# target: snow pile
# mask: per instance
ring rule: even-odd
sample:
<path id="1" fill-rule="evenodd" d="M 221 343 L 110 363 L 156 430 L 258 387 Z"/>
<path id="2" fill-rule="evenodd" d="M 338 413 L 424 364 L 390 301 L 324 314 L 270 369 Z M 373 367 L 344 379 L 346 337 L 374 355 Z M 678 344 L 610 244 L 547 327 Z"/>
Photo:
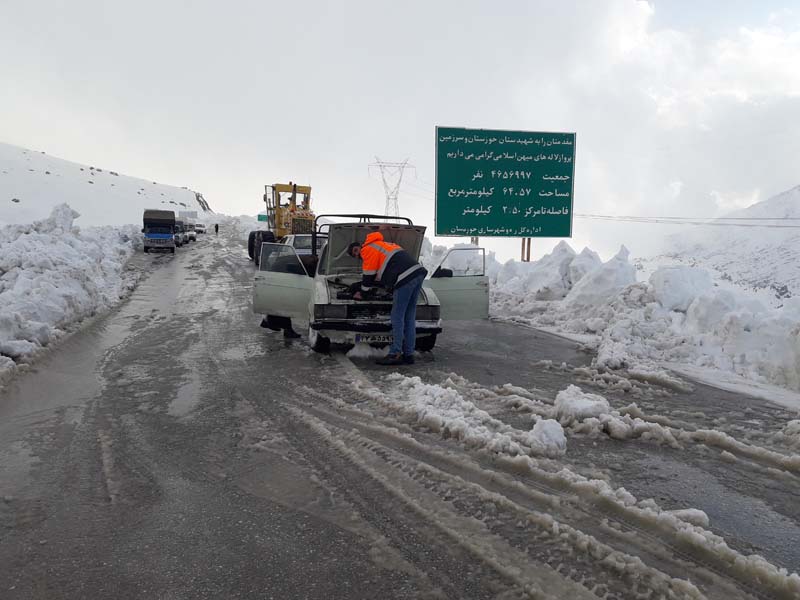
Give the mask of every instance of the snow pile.
<path id="1" fill-rule="evenodd" d="M 570 279 L 570 266 L 576 258 L 576 254 L 567 243 L 562 241 L 548 254 L 538 261 L 525 263 L 510 261 L 503 266 L 498 273 L 495 282 L 499 289 L 505 293 L 513 296 L 522 297 L 536 301 L 561 299 L 566 296 L 573 283 Z"/>
<path id="2" fill-rule="evenodd" d="M 637 282 L 635 270 L 624 247 L 610 260 L 593 268 L 594 256 L 589 250 L 575 256 L 563 242 L 542 261 L 528 264 L 509 262 L 500 269 L 493 286 L 491 311 L 494 317 L 509 319 L 593 340 L 598 353 L 594 366 L 600 369 L 636 368 L 658 376 L 663 362 L 724 371 L 759 382 L 774 384 L 800 392 L 800 299 L 786 298 L 778 308 L 772 308 L 751 293 L 725 282 L 715 281 L 707 270 L 686 266 L 667 266 L 654 271 L 647 282 Z M 574 282 L 570 272 L 581 278 Z M 563 299 L 552 298 L 563 293 Z"/>
<path id="3" fill-rule="evenodd" d="M 628 261 L 629 251 L 623 246 L 617 255 L 607 262 L 588 273 L 576 283 L 564 300 L 564 305 L 568 310 L 581 311 L 604 305 L 610 301 L 624 288 L 636 282 L 635 268 Z"/>
<path id="4" fill-rule="evenodd" d="M 0 225 L 14 223 L 27 223 L 46 218 L 55 206 L 66 203 L 81 214 L 81 226 L 97 226 L 141 224 L 143 209 L 161 209 L 198 211 L 198 217 L 210 208 L 202 196 L 191 190 L 127 176 L 101 167 L 83 165 L 52 157 L 44 153 L 0 143 Z"/>
<path id="5" fill-rule="evenodd" d="M 15 361 L 22 361 L 61 335 L 69 325 L 113 305 L 129 292 L 133 284 L 122 275 L 128 258 L 142 242 L 136 226 L 116 228 L 110 227 L 91 228 L 81 232 L 72 222 L 80 215 L 65 204 L 55 206 L 49 218 L 26 225 L 9 225 L 0 227 L 0 374 L 14 367 Z"/>
<path id="6" fill-rule="evenodd" d="M 527 455 L 561 456 L 566 451 L 566 439 L 561 425 L 557 421 L 544 419 L 537 421 L 531 431 L 518 430 L 496 419 L 461 396 L 455 389 L 425 383 L 418 377 L 407 377 L 396 373 L 387 376 L 387 380 L 396 386 L 386 398 L 393 407 L 446 438 L 455 438 L 473 447 L 485 448 L 493 452 L 512 456 Z"/>
<path id="7" fill-rule="evenodd" d="M 679 267 L 670 268 L 666 267 L 658 270 L 651 276 L 650 281 L 653 287 L 654 297 L 665 310 L 686 312 L 693 299 L 702 294 L 710 292 L 713 286 L 711 278 L 708 272 L 698 269 L 690 269 Z"/>

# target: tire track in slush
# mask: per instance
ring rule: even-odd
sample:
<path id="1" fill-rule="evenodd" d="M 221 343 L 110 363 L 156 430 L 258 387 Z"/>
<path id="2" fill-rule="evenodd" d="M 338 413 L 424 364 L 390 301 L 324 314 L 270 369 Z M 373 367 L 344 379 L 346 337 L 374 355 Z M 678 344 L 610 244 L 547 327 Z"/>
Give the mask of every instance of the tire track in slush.
<path id="1" fill-rule="evenodd" d="M 490 469 L 500 467 L 502 471 L 517 478 L 523 473 L 522 482 L 547 494 L 570 498 L 578 497 L 585 513 L 582 524 L 604 520 L 612 523 L 612 527 L 605 526 L 588 528 L 604 539 L 619 529 L 617 537 L 624 540 L 632 535 L 642 538 L 640 548 L 653 545 L 671 553 L 670 565 L 658 565 L 679 577 L 686 574 L 687 564 L 694 565 L 699 576 L 704 572 L 715 574 L 714 583 L 719 588 L 712 596 L 731 598 L 731 583 L 740 591 L 735 597 L 778 598 L 795 598 L 798 592 L 798 578 L 788 578 L 764 561 L 747 559 L 726 547 L 714 552 L 707 549 L 701 540 L 693 538 L 693 526 L 675 519 L 668 523 L 653 522 L 645 512 L 635 507 L 626 507 L 593 489 L 590 481 L 569 482 L 535 467 L 521 468 L 519 461 L 494 457 L 492 461 L 478 460 L 481 466 Z M 345 357 L 337 357 L 346 374 L 345 378 L 371 390 L 368 396 L 382 394 L 356 366 Z M 423 446 L 431 444 L 430 435 L 423 435 L 412 428 L 414 439 L 420 438 Z M 647 560 L 654 558 L 645 551 L 636 553 Z M 713 593 L 713 587 L 703 589 L 707 593 Z M 654 564 L 664 560 L 661 555 Z M 394 419 L 388 415 L 388 422 Z M 676 521 L 680 528 L 676 529 Z"/>

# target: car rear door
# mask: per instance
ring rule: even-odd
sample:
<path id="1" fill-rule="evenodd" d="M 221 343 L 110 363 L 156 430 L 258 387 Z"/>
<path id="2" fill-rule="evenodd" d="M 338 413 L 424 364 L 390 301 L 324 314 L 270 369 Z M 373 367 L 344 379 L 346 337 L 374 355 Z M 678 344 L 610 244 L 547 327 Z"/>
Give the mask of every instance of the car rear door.
<path id="1" fill-rule="evenodd" d="M 441 304 L 441 318 L 447 320 L 488 319 L 489 297 L 489 285 L 488 278 L 485 274 L 485 250 L 481 248 L 455 248 L 448 251 L 439 267 L 423 282 L 423 287 L 434 291 Z"/>
<path id="2" fill-rule="evenodd" d="M 313 278 L 308 275 L 294 248 L 285 244 L 273 243 L 262 243 L 259 268 L 254 277 L 253 304 L 253 312 L 258 314 L 287 317 L 308 322 L 309 316 L 309 306 L 313 285 Z"/>

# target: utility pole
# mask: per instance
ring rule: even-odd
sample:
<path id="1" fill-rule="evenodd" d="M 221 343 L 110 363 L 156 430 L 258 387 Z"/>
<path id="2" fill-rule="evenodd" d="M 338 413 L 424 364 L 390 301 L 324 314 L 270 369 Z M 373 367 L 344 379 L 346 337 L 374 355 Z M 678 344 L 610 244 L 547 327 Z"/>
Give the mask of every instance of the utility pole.
<path id="1" fill-rule="evenodd" d="M 408 165 L 408 159 L 401 162 L 390 162 L 382 161 L 376 155 L 376 162 L 369 165 L 369 169 L 377 167 L 380 171 L 386 195 L 386 202 L 384 214 L 388 216 L 399 216 L 398 194 L 405 168 L 409 168 L 416 169 L 413 165 Z"/>

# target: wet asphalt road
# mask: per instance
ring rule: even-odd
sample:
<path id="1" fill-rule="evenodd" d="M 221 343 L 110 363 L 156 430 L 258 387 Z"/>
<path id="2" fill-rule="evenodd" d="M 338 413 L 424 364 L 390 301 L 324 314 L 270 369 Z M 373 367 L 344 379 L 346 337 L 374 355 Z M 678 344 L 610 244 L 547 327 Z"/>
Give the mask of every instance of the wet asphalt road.
<path id="1" fill-rule="evenodd" d="M 432 474 L 430 463 L 444 470 L 440 455 L 404 449 L 404 437 L 371 428 L 392 423 L 393 416 L 357 393 L 366 384 L 387 390 L 386 371 L 367 360 L 313 354 L 303 340 L 289 341 L 260 327 L 250 308 L 252 267 L 240 242 L 224 235 L 207 236 L 175 256 L 137 255 L 135 266 L 152 271 L 118 309 L 68 338 L 0 393 L 0 598 L 536 598 L 520 571 L 530 570 L 534 582 L 557 577 L 557 597 L 579 597 L 584 589 L 602 597 L 635 597 L 631 581 L 610 579 L 602 566 L 573 558 L 535 557 L 527 539 L 514 531 L 512 513 L 486 521 L 485 501 L 466 474 Z M 765 402 L 697 385 L 689 392 L 638 383 L 625 391 L 609 389 L 585 370 L 592 357 L 570 341 L 508 323 L 449 323 L 434 352 L 400 371 L 440 385 L 454 374 L 468 380 L 493 416 L 522 430 L 531 427 L 527 416 L 484 399 L 507 382 L 550 400 L 570 383 L 604 394 L 617 409 L 635 402 L 641 409 L 687 427 L 717 429 L 752 444 L 788 453 L 773 438 L 792 413 Z M 793 571 L 800 565 L 800 489 L 798 473 L 777 474 L 767 466 L 728 458 L 702 444 L 675 449 L 639 440 L 623 442 L 606 437 L 571 436 L 564 464 L 576 472 L 606 478 L 641 498 L 653 497 L 665 508 L 699 507 L 709 514 L 712 529 L 742 553 L 756 552 Z M 457 452 L 458 445 L 413 426 L 403 435 L 429 441 L 432 452 Z M 708 575 L 708 597 L 749 597 L 747 584 L 729 594 Z M 682 576 L 676 562 L 659 554 L 651 560 L 672 577 Z M 476 519 L 488 529 L 481 534 L 463 534 Z M 433 508 L 438 492 L 448 501 L 437 513 Z"/>

